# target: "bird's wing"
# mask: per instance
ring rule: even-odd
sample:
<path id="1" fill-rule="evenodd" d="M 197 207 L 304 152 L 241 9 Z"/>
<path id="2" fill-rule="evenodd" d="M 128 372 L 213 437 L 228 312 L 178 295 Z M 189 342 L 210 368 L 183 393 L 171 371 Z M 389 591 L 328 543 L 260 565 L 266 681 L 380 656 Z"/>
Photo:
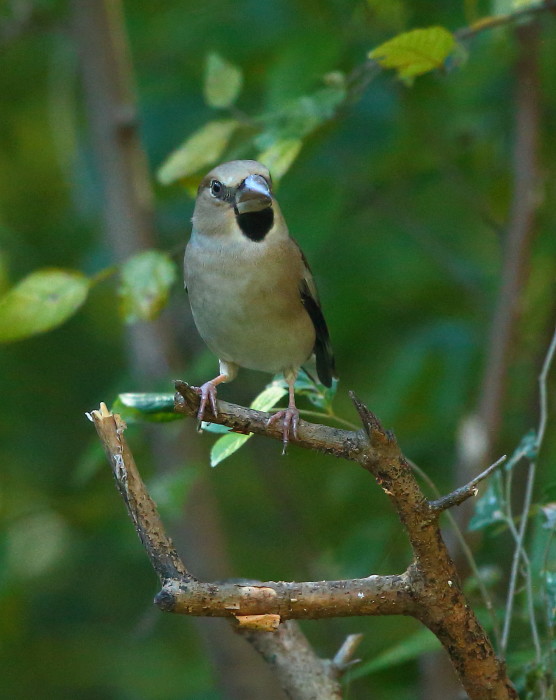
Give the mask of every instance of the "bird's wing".
<path id="1" fill-rule="evenodd" d="M 316 336 L 314 350 L 316 358 L 316 366 L 319 379 L 325 386 L 330 387 L 332 383 L 332 379 L 335 375 L 335 363 L 327 325 L 319 301 L 317 289 L 309 266 L 303 252 L 299 248 L 304 266 L 304 272 L 300 284 L 300 294 L 302 303 L 308 314 L 313 324 Z"/>

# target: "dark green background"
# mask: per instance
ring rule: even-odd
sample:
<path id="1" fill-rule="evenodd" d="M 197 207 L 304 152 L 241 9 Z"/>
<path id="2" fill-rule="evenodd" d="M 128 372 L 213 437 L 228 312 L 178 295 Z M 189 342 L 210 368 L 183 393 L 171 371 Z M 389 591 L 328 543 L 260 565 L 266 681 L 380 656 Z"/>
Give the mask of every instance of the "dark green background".
<path id="1" fill-rule="evenodd" d="M 315 273 L 336 352 L 340 383 L 335 406 L 339 416 L 357 420 L 346 393 L 353 388 L 388 427 L 393 427 L 404 450 L 445 490 L 452 488 L 458 425 L 476 407 L 486 342 L 501 269 L 501 243 L 511 201 L 516 43 L 512 28 L 484 32 L 470 43 L 467 61 L 450 71 L 425 75 L 408 88 L 385 71 L 372 82 L 362 99 L 308 139 L 297 161 L 280 184 L 278 197 L 294 237 L 301 243 Z M 113 277 L 95 288 L 82 311 L 56 331 L 0 349 L 0 589 L 1 681 L 4 697 L 139 700 L 207 699 L 226 697 L 216 686 L 192 620 L 162 614 L 150 608 L 158 584 L 124 511 L 85 413 L 122 391 L 172 390 L 171 379 L 147 386 L 128 369 Z M 125 3 L 141 118 L 141 134 L 153 174 L 173 148 L 215 114 L 202 100 L 202 82 L 205 53 L 214 49 L 243 69 L 246 83 L 238 106 L 252 114 L 276 110 L 288 100 L 317 89 L 325 72 L 354 69 L 373 47 L 405 29 L 439 24 L 454 30 L 468 23 L 474 12 L 490 13 L 489 3 L 322 0 L 165 2 Z M 42 1 L 30 29 L 0 44 L 0 283 L 5 287 L 38 267 L 76 267 L 91 275 L 114 262 L 101 234 L 100 188 L 90 145 L 66 3 Z M 281 459 L 277 444 L 255 437 L 243 450 L 211 471 L 207 454 L 215 436 L 189 434 L 198 458 L 176 466 L 186 474 L 165 514 L 179 542 L 180 508 L 195 480 L 201 477 L 215 495 L 235 575 L 264 579 L 321 579 L 403 571 L 409 559 L 405 538 L 380 488 L 357 466 L 292 449 Z M 540 42 L 542 197 L 510 369 L 500 451 L 509 453 L 537 419 L 536 377 L 553 325 L 556 236 L 555 208 L 556 20 L 546 13 Z M 366 660 L 418 630 L 417 622 L 401 618 L 353 619 L 304 624 L 320 655 L 332 656 L 347 632 L 366 633 L 359 655 Z M 183 344 L 179 376 L 196 383 L 211 377 L 217 363 L 192 331 L 186 295 L 177 283 L 167 310 Z M 169 251 L 186 242 L 193 202 L 179 186 L 155 187 L 158 246 Z M 351 683 L 347 697 L 411 699 L 418 695 L 418 665 L 411 661 Z M 269 378 L 243 370 L 236 381 L 221 390 L 222 397 L 247 404 Z M 144 429 L 135 426 L 127 433 L 143 473 L 169 497 L 150 462 Z M 551 500 L 556 441 L 548 431 L 536 500 Z M 502 580 L 507 576 L 506 539 L 486 537 L 478 562 L 499 566 Z M 176 423 L 153 428 L 163 441 L 185 428 Z M 9 3 L 0 10 L 2 23 L 11 16 Z"/>

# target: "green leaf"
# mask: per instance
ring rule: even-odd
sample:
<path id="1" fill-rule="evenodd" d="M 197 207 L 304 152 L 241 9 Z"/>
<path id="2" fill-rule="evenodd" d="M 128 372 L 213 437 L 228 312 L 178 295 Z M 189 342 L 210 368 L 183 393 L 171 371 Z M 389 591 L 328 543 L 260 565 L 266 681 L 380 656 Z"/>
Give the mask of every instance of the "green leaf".
<path id="1" fill-rule="evenodd" d="M 418 657 L 425 653 L 440 649 L 441 645 L 435 635 L 427 629 L 422 629 L 379 654 L 371 660 L 356 667 L 349 674 L 349 679 L 355 679 L 389 668 L 394 667 Z"/>
<path id="2" fill-rule="evenodd" d="M 401 34 L 382 44 L 369 53 L 369 58 L 376 60 L 384 68 L 392 68 L 396 70 L 399 78 L 407 80 L 430 71 L 441 68 L 449 54 L 455 49 L 456 43 L 453 35 L 443 27 L 438 26 L 421 29 L 417 29 Z"/>
<path id="3" fill-rule="evenodd" d="M 241 90 L 243 82 L 243 77 L 241 69 L 224 59 L 218 54 L 213 52 L 208 54 L 205 66 L 205 76 L 203 90 L 206 103 L 211 107 L 220 108 L 226 108 L 231 106 L 236 100 Z"/>
<path id="4" fill-rule="evenodd" d="M 258 155 L 257 160 L 263 163 L 269 170 L 272 174 L 274 180 L 280 180 L 283 175 L 287 172 L 297 157 L 303 144 L 302 139 L 283 139 L 276 142 Z"/>
<path id="5" fill-rule="evenodd" d="M 133 323 L 140 320 L 151 320 L 156 318 L 167 302 L 169 291 L 176 279 L 177 275 L 175 263 L 164 253 L 154 250 L 148 250 L 140 253 L 127 260 L 121 268 L 121 283 L 118 291 L 121 303 L 121 312 L 124 319 L 127 323 Z"/>
<path id="6" fill-rule="evenodd" d="M 292 101 L 281 110 L 263 118 L 264 129 L 254 140 L 255 146 L 263 152 L 272 148 L 278 143 L 299 140 L 307 136 L 325 122 L 333 118 L 336 114 L 339 106 L 346 97 L 346 91 L 345 84 L 339 79 L 335 84 L 330 84 L 309 95 L 304 95 Z"/>
<path id="7" fill-rule="evenodd" d="M 332 381 L 332 386 L 328 388 L 304 374 L 300 374 L 296 380 L 295 389 L 297 394 L 305 396 L 316 406 L 320 409 L 326 412 L 330 409 L 332 402 L 337 390 L 338 380 L 334 377 Z"/>
<path id="8" fill-rule="evenodd" d="M 238 450 L 253 434 L 248 435 L 232 433 L 228 433 L 216 441 L 211 449 L 210 460 L 211 466 L 214 467 Z M 288 393 L 288 389 L 280 380 L 271 382 L 251 403 L 251 408 L 261 411 L 268 411 L 276 405 L 280 399 Z"/>
<path id="9" fill-rule="evenodd" d="M 192 175 L 213 164 L 220 158 L 234 133 L 240 125 L 236 119 L 210 121 L 193 134 L 175 151 L 165 161 L 158 171 L 157 178 L 161 184 L 167 185 Z"/>
<path id="10" fill-rule="evenodd" d="M 495 478 L 491 482 L 482 496 L 475 502 L 475 511 L 469 523 L 468 530 L 473 531 L 484 528 L 494 523 L 504 522 L 503 508 L 500 487 L 500 480 Z"/>
<path id="11" fill-rule="evenodd" d="M 507 472 L 511 471 L 516 464 L 524 457 L 531 460 L 536 458 L 538 450 L 538 437 L 535 430 L 531 428 L 522 438 L 518 446 L 514 451 L 509 460 L 505 463 L 504 468 Z"/>
<path id="12" fill-rule="evenodd" d="M 47 269 L 31 273 L 0 298 L 0 342 L 9 342 L 24 339 L 52 329 L 60 325 L 73 315 L 86 300 L 91 281 L 78 271 L 55 269 Z"/>
<path id="13" fill-rule="evenodd" d="M 221 462 L 236 452 L 246 441 L 252 437 L 252 434 L 244 435 L 245 434 L 228 433 L 217 440 L 212 447 L 210 455 L 210 463 L 213 468 Z"/>
<path id="14" fill-rule="evenodd" d="M 111 408 L 112 411 L 121 415 L 124 421 L 131 423 L 142 422 L 167 422 L 175 420 L 183 419 L 183 415 L 179 413 L 174 412 L 174 394 L 166 393 L 123 393 L 118 395 Z"/>

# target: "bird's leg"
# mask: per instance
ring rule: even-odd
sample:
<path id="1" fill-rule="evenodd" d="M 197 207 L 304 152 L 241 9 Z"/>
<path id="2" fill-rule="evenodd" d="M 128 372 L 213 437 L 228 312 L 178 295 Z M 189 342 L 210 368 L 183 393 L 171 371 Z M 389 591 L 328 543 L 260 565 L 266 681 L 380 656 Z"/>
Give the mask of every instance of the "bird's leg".
<path id="1" fill-rule="evenodd" d="M 199 387 L 192 387 L 201 397 L 199 408 L 197 416 L 200 422 L 204 420 L 204 414 L 208 403 L 215 418 L 218 414 L 216 401 L 217 391 L 216 387 L 221 383 L 233 380 L 237 374 L 238 368 L 234 363 L 219 360 L 220 372 L 218 376 Z"/>
<path id="2" fill-rule="evenodd" d="M 293 436 L 296 440 L 298 436 L 299 412 L 295 404 L 294 388 L 297 372 L 285 373 L 285 377 L 288 384 L 289 396 L 288 408 L 283 410 L 279 411 L 269 418 L 267 422 L 268 427 L 278 420 L 282 419 L 283 423 L 283 454 L 286 454 L 290 436 Z"/>

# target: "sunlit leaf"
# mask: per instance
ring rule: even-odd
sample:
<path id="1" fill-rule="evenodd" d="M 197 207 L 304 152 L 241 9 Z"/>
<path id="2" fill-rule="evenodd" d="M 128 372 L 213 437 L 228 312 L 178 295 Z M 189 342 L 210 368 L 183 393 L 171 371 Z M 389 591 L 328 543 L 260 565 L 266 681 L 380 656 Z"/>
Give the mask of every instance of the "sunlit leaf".
<path id="1" fill-rule="evenodd" d="M 257 160 L 263 163 L 272 173 L 273 179 L 278 180 L 287 172 L 297 157 L 303 144 L 302 140 L 298 139 L 284 139 L 276 142 L 258 155 Z"/>
<path id="2" fill-rule="evenodd" d="M 211 449 L 210 462 L 213 467 L 217 465 L 238 450 L 253 434 L 246 435 L 233 433 L 228 433 L 217 440 Z M 261 411 L 268 411 L 274 407 L 282 397 L 288 393 L 287 387 L 281 381 L 273 381 L 255 398 L 251 404 L 251 408 Z"/>
<path id="3" fill-rule="evenodd" d="M 210 463 L 213 468 L 221 462 L 236 452 L 253 434 L 243 435 L 245 434 L 228 433 L 217 440 L 211 448 L 210 459 Z"/>
<path id="4" fill-rule="evenodd" d="M 183 414 L 174 412 L 174 394 L 166 393 L 121 393 L 111 407 L 112 412 L 120 414 L 125 422 L 167 422 L 184 418 Z"/>
<path id="5" fill-rule="evenodd" d="M 279 382 L 275 382 L 273 381 L 253 400 L 250 406 L 253 409 L 261 411 L 268 411 L 276 405 L 280 399 L 288 393 L 286 388 Z"/>
<path id="6" fill-rule="evenodd" d="M 421 629 L 397 644 L 390 647 L 370 660 L 355 667 L 349 674 L 350 679 L 355 679 L 389 668 L 394 667 L 411 660 L 420 657 L 422 654 L 440 649 L 441 645 L 435 635 L 427 629 Z"/>
<path id="7" fill-rule="evenodd" d="M 89 279 L 79 272 L 59 269 L 47 269 L 32 273 L 7 292 L 0 300 L 0 343 L 20 340 L 50 330 L 60 325 L 75 313 L 81 306 L 87 297 L 90 285 Z"/>
<path id="8" fill-rule="evenodd" d="M 417 29 L 401 34 L 382 44 L 369 53 L 369 58 L 376 60 L 384 68 L 394 68 L 401 79 L 409 79 L 433 70 L 441 68 L 449 54 L 454 50 L 456 43 L 453 35 L 443 27 L 438 26 L 422 29 Z"/>
<path id="9" fill-rule="evenodd" d="M 209 106 L 217 108 L 225 108 L 231 106 L 236 100 L 241 90 L 243 82 L 243 78 L 241 70 L 236 66 L 226 60 L 216 53 L 213 52 L 208 54 L 205 67 L 205 76 L 203 89 L 205 100 Z"/>
<path id="10" fill-rule="evenodd" d="M 470 521 L 468 528 L 471 531 L 482 529 L 494 523 L 498 523 L 504 521 L 503 506 L 501 497 L 499 479 L 493 479 L 489 484 L 483 495 L 475 502 L 475 511 Z"/>
<path id="11" fill-rule="evenodd" d="M 140 253 L 127 260 L 121 268 L 121 283 L 118 291 L 121 303 L 121 312 L 124 319 L 128 324 L 141 320 L 151 320 L 157 317 L 166 304 L 170 289 L 177 277 L 176 265 L 166 254 L 155 250 L 148 250 Z"/>
<path id="12" fill-rule="evenodd" d="M 235 119 L 209 121 L 192 135 L 175 151 L 170 155 L 159 169 L 157 175 L 158 179 L 162 184 L 167 185 L 181 179 L 186 178 L 215 163 L 220 157 L 227 146 L 232 136 L 241 124 Z"/>

